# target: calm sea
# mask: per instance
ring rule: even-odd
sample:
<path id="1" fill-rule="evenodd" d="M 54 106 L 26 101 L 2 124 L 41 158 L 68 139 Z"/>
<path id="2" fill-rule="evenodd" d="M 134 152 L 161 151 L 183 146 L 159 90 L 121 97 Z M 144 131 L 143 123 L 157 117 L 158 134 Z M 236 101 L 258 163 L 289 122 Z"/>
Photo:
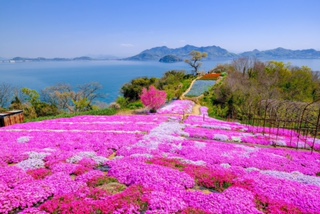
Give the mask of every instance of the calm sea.
<path id="1" fill-rule="evenodd" d="M 120 90 L 123 85 L 138 77 L 160 77 L 166 72 L 172 70 L 185 70 L 188 72 L 192 71 L 186 63 L 182 62 L 169 64 L 157 62 L 118 61 L 116 60 L 106 60 L 104 61 L 78 61 L 56 62 L 35 62 L 13 63 L 0 63 L 0 83 L 5 82 L 18 87 L 25 87 L 39 91 L 47 87 L 62 83 L 66 83 L 75 87 L 82 84 L 93 82 L 98 82 L 104 86 L 102 92 L 108 96 L 101 101 L 108 103 L 114 102 L 120 94 Z M 307 66 L 314 70 L 320 70 L 320 59 L 304 60 L 278 60 L 280 61 L 289 62 L 295 66 Z M 201 70 L 208 71 L 218 65 L 230 62 L 230 60 L 226 60 L 224 61 L 204 61 Z"/>

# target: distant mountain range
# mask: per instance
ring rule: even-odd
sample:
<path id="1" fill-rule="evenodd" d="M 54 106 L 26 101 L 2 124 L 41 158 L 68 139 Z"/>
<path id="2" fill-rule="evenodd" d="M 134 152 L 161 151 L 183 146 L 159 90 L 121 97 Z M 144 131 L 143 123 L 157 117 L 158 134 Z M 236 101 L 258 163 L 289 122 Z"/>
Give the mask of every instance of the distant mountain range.
<path id="1" fill-rule="evenodd" d="M 35 62 L 48 61 L 81 61 L 98 60 L 103 60 L 116 59 L 120 59 L 113 56 L 109 58 L 104 56 L 99 56 L 92 58 L 94 57 L 84 56 L 80 56 L 82 57 L 68 58 L 49 58 L 39 57 L 35 58 L 19 57 L 15 57 L 11 59 L 1 58 L 0 56 L 0 61 L 20 62 L 26 62 L 31 61 Z"/>
<path id="2" fill-rule="evenodd" d="M 237 54 L 236 54 L 229 52 L 225 49 L 221 48 L 218 46 L 198 47 L 190 45 L 186 45 L 186 46 L 180 48 L 172 49 L 165 46 L 152 48 L 141 52 L 140 54 L 130 57 L 123 59 L 126 60 L 159 60 L 163 57 L 167 55 L 175 56 L 179 58 L 184 59 L 190 58 L 190 52 L 195 51 L 205 52 L 208 53 L 208 60 L 226 58 L 232 58 L 237 57 Z"/>
<path id="3" fill-rule="evenodd" d="M 85 60 L 92 60 L 94 59 L 86 56 L 81 56 L 83 57 L 69 58 L 47 58 L 41 57 L 33 58 L 19 57 L 15 57 L 11 59 L 10 60 L 10 61 L 19 62 L 36 61 L 68 61 Z"/>
<path id="4" fill-rule="evenodd" d="M 187 45 L 180 48 L 169 48 L 165 46 L 160 47 L 156 47 L 142 51 L 142 52 L 134 56 L 122 59 L 120 60 L 132 60 L 145 61 L 149 60 L 165 62 L 170 62 L 179 61 L 190 58 L 190 52 L 195 51 L 204 52 L 208 53 L 207 60 L 211 60 L 232 59 L 242 57 L 255 57 L 259 59 L 278 59 L 320 59 L 320 52 L 314 49 L 296 50 L 285 49 L 280 47 L 275 49 L 260 51 L 256 49 L 252 51 L 249 51 L 238 54 L 233 53 L 226 50 L 218 46 L 197 47 L 191 45 Z M 120 59 L 112 56 L 106 56 L 100 55 L 98 56 L 85 56 L 73 58 L 47 58 L 41 57 L 35 58 L 15 57 L 11 59 L 0 58 L 0 61 L 22 62 L 31 61 L 58 61 L 89 60 L 101 60 Z"/>
<path id="5" fill-rule="evenodd" d="M 148 60 L 159 60 L 166 56 L 174 56 L 181 59 L 186 59 L 190 58 L 190 52 L 194 51 L 205 52 L 209 54 L 207 60 L 226 59 L 231 59 L 241 57 L 253 57 L 265 59 L 320 59 L 320 52 L 313 49 L 299 50 L 293 50 L 281 48 L 271 49 L 273 50 L 260 51 L 256 49 L 252 51 L 245 52 L 238 54 L 233 53 L 226 50 L 218 46 L 196 47 L 197 46 L 186 45 L 186 46 L 179 48 L 172 49 L 165 46 L 148 49 L 141 52 L 141 53 L 131 57 L 126 58 L 123 60 L 139 60 L 143 61 Z"/>

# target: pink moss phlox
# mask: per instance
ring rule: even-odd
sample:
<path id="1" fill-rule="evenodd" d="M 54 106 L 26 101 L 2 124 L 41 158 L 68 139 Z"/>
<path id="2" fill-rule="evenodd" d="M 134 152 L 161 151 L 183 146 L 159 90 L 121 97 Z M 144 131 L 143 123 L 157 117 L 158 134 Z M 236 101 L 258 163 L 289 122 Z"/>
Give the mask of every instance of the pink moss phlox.
<path id="1" fill-rule="evenodd" d="M 20 168 L 16 167 L 12 166 L 14 167 L 10 167 L 0 168 L 0 182 L 2 182 L 6 184 L 9 188 L 14 188 L 22 184 L 28 183 L 32 183 L 34 180 L 33 178 Z"/>
<path id="2" fill-rule="evenodd" d="M 109 175 L 118 179 L 122 183 L 127 184 L 125 185 L 139 184 L 149 189 L 157 190 L 162 191 L 170 191 L 175 189 L 179 190 L 183 190 L 187 188 L 191 188 L 195 185 L 194 180 L 187 174 L 183 172 L 158 165 L 148 164 L 142 162 L 131 160 L 114 161 L 111 166 L 111 170 L 109 171 Z"/>
<path id="3" fill-rule="evenodd" d="M 47 176 L 51 175 L 53 173 L 50 170 L 43 168 L 39 169 L 36 169 L 27 171 L 27 174 L 31 175 L 34 179 L 39 180 L 43 179 Z"/>

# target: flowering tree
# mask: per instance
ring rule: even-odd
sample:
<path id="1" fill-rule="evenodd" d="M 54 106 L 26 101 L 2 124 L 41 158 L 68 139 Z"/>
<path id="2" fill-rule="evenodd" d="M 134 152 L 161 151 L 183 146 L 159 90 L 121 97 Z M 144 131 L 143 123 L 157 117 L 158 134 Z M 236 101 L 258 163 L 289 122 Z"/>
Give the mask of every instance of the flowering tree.
<path id="1" fill-rule="evenodd" d="M 148 91 L 146 88 L 143 88 L 143 89 L 141 97 L 140 97 L 142 102 L 146 107 L 150 108 L 150 112 L 156 112 L 157 108 L 158 109 L 165 104 L 167 97 L 167 95 L 165 91 L 157 90 L 154 86 L 150 86 Z"/>

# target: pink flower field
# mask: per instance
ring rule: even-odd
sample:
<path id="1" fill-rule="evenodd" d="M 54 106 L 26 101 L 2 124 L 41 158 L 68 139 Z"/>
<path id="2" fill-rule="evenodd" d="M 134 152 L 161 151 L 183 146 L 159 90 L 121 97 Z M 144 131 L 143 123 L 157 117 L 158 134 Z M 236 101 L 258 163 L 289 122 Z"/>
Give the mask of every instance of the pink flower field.
<path id="1" fill-rule="evenodd" d="M 208 117 L 206 107 L 200 109 L 202 115 L 192 115 L 186 118 L 184 113 L 191 113 L 193 104 L 188 101 L 175 101 L 159 110 L 157 114 L 148 115 L 114 116 L 82 116 L 66 119 L 60 119 L 14 125 L 0 129 L 0 213 L 43 213 L 81 213 L 86 214 L 119 213 L 179 213 L 183 214 L 200 213 L 291 213 L 320 213 L 320 141 L 301 137 L 296 133 L 286 130 L 271 130 L 264 134 L 263 128 L 222 121 Z M 315 150 L 312 154 L 310 150 L 312 145 Z"/>

